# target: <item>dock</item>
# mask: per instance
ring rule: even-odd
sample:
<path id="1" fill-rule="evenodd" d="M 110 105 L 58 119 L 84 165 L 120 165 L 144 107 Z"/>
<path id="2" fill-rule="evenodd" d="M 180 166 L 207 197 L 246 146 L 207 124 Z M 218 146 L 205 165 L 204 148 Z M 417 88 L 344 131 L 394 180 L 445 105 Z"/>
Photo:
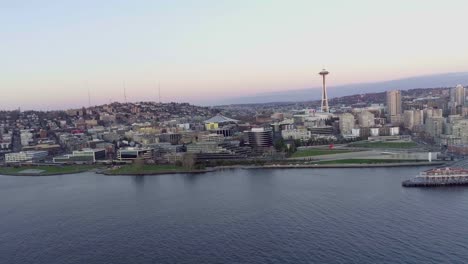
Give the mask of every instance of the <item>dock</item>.
<path id="1" fill-rule="evenodd" d="M 402 187 L 428 187 L 451 186 L 457 186 L 468 185 L 468 170 L 463 167 L 447 167 L 443 168 L 438 168 L 425 171 L 422 172 L 417 176 L 411 179 L 402 182 Z"/>

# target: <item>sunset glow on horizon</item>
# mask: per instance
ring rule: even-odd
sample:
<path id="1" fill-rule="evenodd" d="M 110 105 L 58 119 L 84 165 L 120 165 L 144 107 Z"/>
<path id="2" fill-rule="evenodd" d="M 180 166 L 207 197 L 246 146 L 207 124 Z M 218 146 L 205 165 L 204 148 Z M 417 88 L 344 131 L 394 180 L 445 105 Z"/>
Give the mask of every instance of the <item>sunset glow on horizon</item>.
<path id="1" fill-rule="evenodd" d="M 188 102 L 196 104 L 212 105 L 231 97 L 249 96 L 261 93 L 319 87 L 321 82 L 318 72 L 324 67 L 330 70 L 329 86 L 365 82 L 382 81 L 421 75 L 468 71 L 468 37 L 465 33 L 468 2 L 460 0 L 436 1 L 373 1 L 369 0 L 343 1 L 317 1 L 307 0 L 285 1 L 207 1 L 110 1 L 69 1 L 4 1 L 0 10 L 0 23 L 4 26 L 0 34 L 0 91 L 0 104 L 2 109 L 61 109 L 88 105 L 88 89 L 94 105 L 123 100 L 123 88 L 125 84 L 128 101 L 158 101 L 158 84 L 161 88 L 162 101 Z"/>

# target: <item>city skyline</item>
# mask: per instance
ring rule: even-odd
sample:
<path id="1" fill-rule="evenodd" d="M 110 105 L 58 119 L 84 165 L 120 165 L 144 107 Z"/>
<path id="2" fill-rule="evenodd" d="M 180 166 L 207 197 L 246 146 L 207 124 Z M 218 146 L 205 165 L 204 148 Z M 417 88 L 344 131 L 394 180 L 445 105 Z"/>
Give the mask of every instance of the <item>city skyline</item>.
<path id="1" fill-rule="evenodd" d="M 468 263 L 468 239 L 462 235 L 468 228 L 468 155 L 468 37 L 465 31 L 468 0 L 328 0 L 135 0 L 98 1 L 20 0 L 0 3 L 0 184 L 0 225 L 1 263 L 75 264 L 180 263 Z"/>
<path id="2" fill-rule="evenodd" d="M 449 72 L 468 72 L 468 66 L 464 44 L 467 37 L 463 35 L 463 12 L 468 6 L 464 1 L 449 1 L 451 4 L 434 1 L 395 1 L 384 3 L 375 3 L 371 1 L 332 1 L 318 5 L 313 1 L 296 1 L 294 5 L 279 1 L 264 3 L 260 1 L 237 2 L 221 1 L 201 1 L 196 4 L 183 1 L 159 2 L 142 1 L 137 4 L 124 1 L 111 5 L 86 1 L 80 3 L 28 2 L 5 4 L 0 21 L 9 27 L 2 34 L 0 69 L 5 77 L 0 80 L 1 93 L 0 103 L 4 109 L 63 109 L 69 105 L 75 107 L 88 105 L 88 89 L 92 99 L 91 104 L 102 104 L 111 101 L 124 101 L 123 81 L 126 85 L 128 101 L 159 101 L 158 83 L 160 83 L 162 100 L 211 105 L 230 97 L 320 87 L 321 79 L 315 72 L 324 67 L 333 71 L 330 87 L 352 83 L 362 83 Z M 451 49 L 446 48 L 448 40 Z"/>

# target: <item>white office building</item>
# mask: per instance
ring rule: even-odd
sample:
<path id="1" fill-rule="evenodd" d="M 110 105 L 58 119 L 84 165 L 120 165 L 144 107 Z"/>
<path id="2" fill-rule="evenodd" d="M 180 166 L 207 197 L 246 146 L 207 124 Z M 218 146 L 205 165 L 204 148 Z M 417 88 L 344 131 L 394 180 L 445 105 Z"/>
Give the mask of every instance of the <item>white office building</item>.
<path id="1" fill-rule="evenodd" d="M 8 163 L 13 163 L 32 162 L 38 162 L 43 160 L 48 156 L 48 152 L 46 151 L 26 151 L 22 152 L 12 153 L 5 154 L 5 162 Z"/>
<path id="2" fill-rule="evenodd" d="M 33 136 L 33 134 L 28 130 L 21 130 L 20 134 L 21 144 L 23 146 L 27 146 L 34 141 Z"/>
<path id="3" fill-rule="evenodd" d="M 307 130 L 303 129 L 294 129 L 292 130 L 282 130 L 281 133 L 283 139 L 304 140 L 309 140 L 311 137 L 311 132 Z"/>

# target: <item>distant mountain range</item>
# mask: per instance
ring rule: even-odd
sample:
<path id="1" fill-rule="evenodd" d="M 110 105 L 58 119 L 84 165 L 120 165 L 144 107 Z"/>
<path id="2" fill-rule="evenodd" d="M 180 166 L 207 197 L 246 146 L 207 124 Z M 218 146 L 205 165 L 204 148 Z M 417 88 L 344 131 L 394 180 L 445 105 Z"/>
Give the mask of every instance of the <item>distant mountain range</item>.
<path id="1" fill-rule="evenodd" d="M 403 90 L 419 88 L 429 88 L 450 87 L 454 87 L 458 84 L 468 84 L 468 72 L 461 72 L 457 73 L 450 73 L 431 75 L 419 76 L 387 81 L 368 83 L 351 84 L 335 86 L 331 85 L 328 89 L 328 94 L 329 98 L 357 94 L 382 92 L 387 90 L 398 89 Z M 321 99 L 320 87 L 314 87 L 309 89 L 294 90 L 281 92 L 275 92 L 259 94 L 254 96 L 231 98 L 224 100 L 219 104 L 242 104 L 257 103 L 280 102 L 301 102 Z"/>

